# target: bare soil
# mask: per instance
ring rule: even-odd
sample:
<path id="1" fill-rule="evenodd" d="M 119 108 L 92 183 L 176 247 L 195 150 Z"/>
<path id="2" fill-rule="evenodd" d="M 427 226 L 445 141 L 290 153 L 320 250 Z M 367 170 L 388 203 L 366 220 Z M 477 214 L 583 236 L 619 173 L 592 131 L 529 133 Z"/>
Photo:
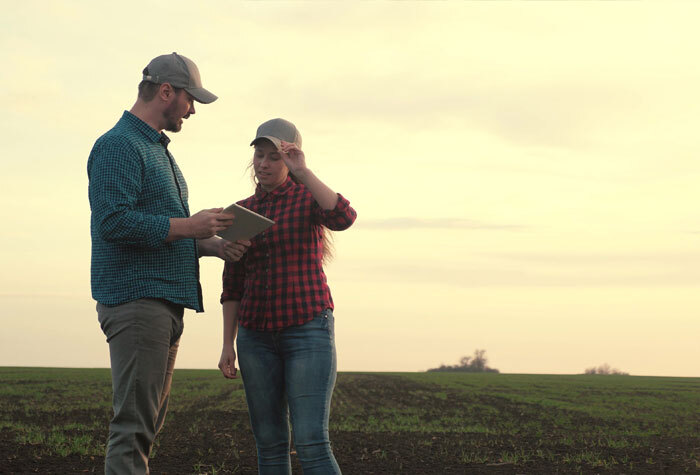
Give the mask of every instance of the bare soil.
<path id="1" fill-rule="evenodd" d="M 535 437 L 528 435 L 499 435 L 439 432 L 403 431 L 331 431 L 331 438 L 335 455 L 344 474 L 472 474 L 615 473 L 700 473 L 700 469 L 688 462 L 687 454 L 700 451 L 697 437 L 659 437 L 636 448 L 597 448 L 605 457 L 628 461 L 616 467 L 595 467 L 582 463 L 562 463 L 563 456 L 568 453 L 585 451 L 591 447 L 574 447 L 557 442 L 558 435 L 552 427 L 550 435 Z M 222 411 L 205 404 L 194 410 L 171 410 L 168 420 L 158 439 L 150 464 L 152 474 L 218 473 L 257 474 L 255 448 L 245 411 Z M 453 413 L 457 404 L 469 404 L 462 398 L 456 403 L 457 394 L 426 399 L 424 395 L 436 389 L 397 376 L 357 375 L 339 376 L 337 388 L 338 401 L 334 401 L 334 410 L 342 417 L 344 407 L 365 407 L 363 415 L 381 417 L 381 413 L 373 409 L 378 401 L 404 407 L 426 404 L 426 420 L 442 413 Z M 99 456 L 49 456 L 41 444 L 18 444 L 15 432 L 4 428 L 0 433 L 0 473 L 102 473 L 104 459 Z M 90 425 L 97 418 L 105 419 L 104 429 L 96 430 L 93 436 L 98 440 L 106 440 L 109 414 L 71 410 L 43 422 L 47 427 L 71 421 Z M 511 463 L 498 461 L 498 454 L 508 451 L 533 454 L 542 448 L 556 455 L 556 460 L 533 456 L 521 462 Z M 507 403 L 505 399 L 494 397 L 487 402 L 500 414 L 508 417 L 520 409 Z M 465 463 L 464 453 L 476 449 L 490 461 L 483 463 Z M 11 419 L 29 423 L 37 424 L 35 415 L 17 412 Z M 298 461 L 292 457 L 294 473 L 302 473 Z M 582 415 L 580 425 L 590 425 L 592 421 Z"/>

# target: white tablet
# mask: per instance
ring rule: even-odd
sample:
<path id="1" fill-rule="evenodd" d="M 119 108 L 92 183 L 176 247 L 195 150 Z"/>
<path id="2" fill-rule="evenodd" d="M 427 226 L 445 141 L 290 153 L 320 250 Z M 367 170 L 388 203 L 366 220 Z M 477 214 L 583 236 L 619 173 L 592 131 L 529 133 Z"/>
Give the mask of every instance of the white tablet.
<path id="1" fill-rule="evenodd" d="M 233 214 L 235 217 L 231 226 L 217 233 L 217 235 L 229 241 L 234 242 L 239 239 L 249 240 L 256 235 L 273 225 L 275 222 L 267 218 L 237 204 L 233 204 L 225 209 L 223 213 Z"/>

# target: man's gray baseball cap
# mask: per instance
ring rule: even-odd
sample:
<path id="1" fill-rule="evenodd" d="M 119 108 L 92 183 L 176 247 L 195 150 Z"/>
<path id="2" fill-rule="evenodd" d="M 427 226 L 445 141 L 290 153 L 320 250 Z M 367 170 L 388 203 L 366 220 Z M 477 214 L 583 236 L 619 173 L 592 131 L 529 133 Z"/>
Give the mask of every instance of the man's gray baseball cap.
<path id="1" fill-rule="evenodd" d="M 294 124 L 284 119 L 276 118 L 265 122 L 258 127 L 255 138 L 249 145 L 253 145 L 260 139 L 264 138 L 269 140 L 279 149 L 281 149 L 281 141 L 294 143 L 301 149 L 302 140 L 301 136 Z"/>
<path id="2" fill-rule="evenodd" d="M 207 104 L 215 101 L 218 97 L 202 87 L 201 77 L 198 69 L 194 62 L 183 56 L 174 52 L 171 54 L 159 56 L 150 61 L 150 62 L 143 71 L 143 80 L 158 84 L 169 83 L 174 87 L 184 89 L 197 101 L 201 103 Z"/>

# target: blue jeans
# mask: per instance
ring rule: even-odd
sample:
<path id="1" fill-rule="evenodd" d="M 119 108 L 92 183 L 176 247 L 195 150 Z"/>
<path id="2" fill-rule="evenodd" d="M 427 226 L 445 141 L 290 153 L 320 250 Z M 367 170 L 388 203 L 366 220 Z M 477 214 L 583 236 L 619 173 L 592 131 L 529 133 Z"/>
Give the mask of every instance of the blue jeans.
<path id="1" fill-rule="evenodd" d="M 237 340 L 238 358 L 246 396 L 252 428 L 257 447 L 259 474 L 291 474 L 290 449 L 290 415 L 294 438 L 294 445 L 305 475 L 337 474 L 341 473 L 331 449 L 328 428 L 331 398 L 336 378 L 336 356 L 334 340 L 334 318 L 331 310 L 325 310 L 308 323 L 273 332 L 256 331 L 239 327 Z"/>

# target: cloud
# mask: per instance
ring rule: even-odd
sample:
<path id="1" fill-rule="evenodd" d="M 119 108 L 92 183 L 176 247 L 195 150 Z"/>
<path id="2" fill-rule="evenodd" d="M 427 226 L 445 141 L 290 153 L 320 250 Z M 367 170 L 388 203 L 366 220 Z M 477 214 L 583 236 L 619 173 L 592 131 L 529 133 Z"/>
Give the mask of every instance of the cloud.
<path id="1" fill-rule="evenodd" d="M 355 258 L 343 263 L 343 271 L 336 274 L 341 278 L 360 281 L 416 283 L 461 288 L 494 287 L 655 287 L 679 287 L 696 286 L 700 284 L 700 252 L 670 252 L 648 253 L 643 252 L 617 253 L 501 253 L 479 252 L 471 253 L 466 250 L 458 255 L 433 256 L 428 260 L 413 259 L 407 260 L 401 256 L 369 259 Z"/>
<path id="2" fill-rule="evenodd" d="M 588 253 L 576 254 L 554 253 L 485 253 L 480 256 L 490 259 L 495 259 L 502 262 L 512 262 L 530 265 L 534 264 L 551 267 L 568 267 L 572 266 L 587 267 L 592 267 L 601 265 L 608 266 L 614 265 L 626 269 L 636 268 L 643 269 L 664 268 L 669 269 L 700 268 L 700 253 L 695 252 L 621 253 Z"/>
<path id="3" fill-rule="evenodd" d="M 560 147 L 586 150 L 593 144 L 610 142 L 610 127 L 629 129 L 641 121 L 645 125 L 651 117 L 640 110 L 644 93 L 615 78 L 599 79 L 558 78 L 530 84 L 502 79 L 493 83 L 481 83 L 456 66 L 448 66 L 430 76 L 420 71 L 388 71 L 381 75 L 374 71 L 361 70 L 347 73 L 351 78 L 324 77 L 301 84 L 294 84 L 288 95 L 297 99 L 299 108 L 311 104 L 318 115 L 325 118 L 332 117 L 340 121 L 359 117 L 366 122 L 396 124 L 408 131 L 454 128 L 464 130 L 482 130 L 515 145 Z"/>
<path id="4" fill-rule="evenodd" d="M 398 217 L 398 218 L 358 220 L 357 226 L 368 229 L 385 230 L 424 229 L 468 229 L 473 230 L 477 229 L 488 230 L 522 230 L 525 226 L 515 225 L 490 224 L 467 219 L 457 218 L 429 218 L 425 219 L 405 217 Z"/>
<path id="5" fill-rule="evenodd" d="M 593 266 L 562 266 L 555 268 L 541 267 L 534 264 L 529 265 L 511 266 L 496 262 L 407 262 L 389 259 L 379 261 L 375 260 L 369 261 L 354 260 L 343 265 L 343 270 L 338 272 L 336 279 L 343 279 L 365 283 L 372 282 L 395 282 L 444 286 L 455 288 L 506 287 L 549 287 L 553 288 L 574 287 L 660 287 L 695 286 L 700 285 L 700 268 L 696 267 L 687 268 L 671 265 L 625 266 L 610 267 L 601 262 Z"/>

